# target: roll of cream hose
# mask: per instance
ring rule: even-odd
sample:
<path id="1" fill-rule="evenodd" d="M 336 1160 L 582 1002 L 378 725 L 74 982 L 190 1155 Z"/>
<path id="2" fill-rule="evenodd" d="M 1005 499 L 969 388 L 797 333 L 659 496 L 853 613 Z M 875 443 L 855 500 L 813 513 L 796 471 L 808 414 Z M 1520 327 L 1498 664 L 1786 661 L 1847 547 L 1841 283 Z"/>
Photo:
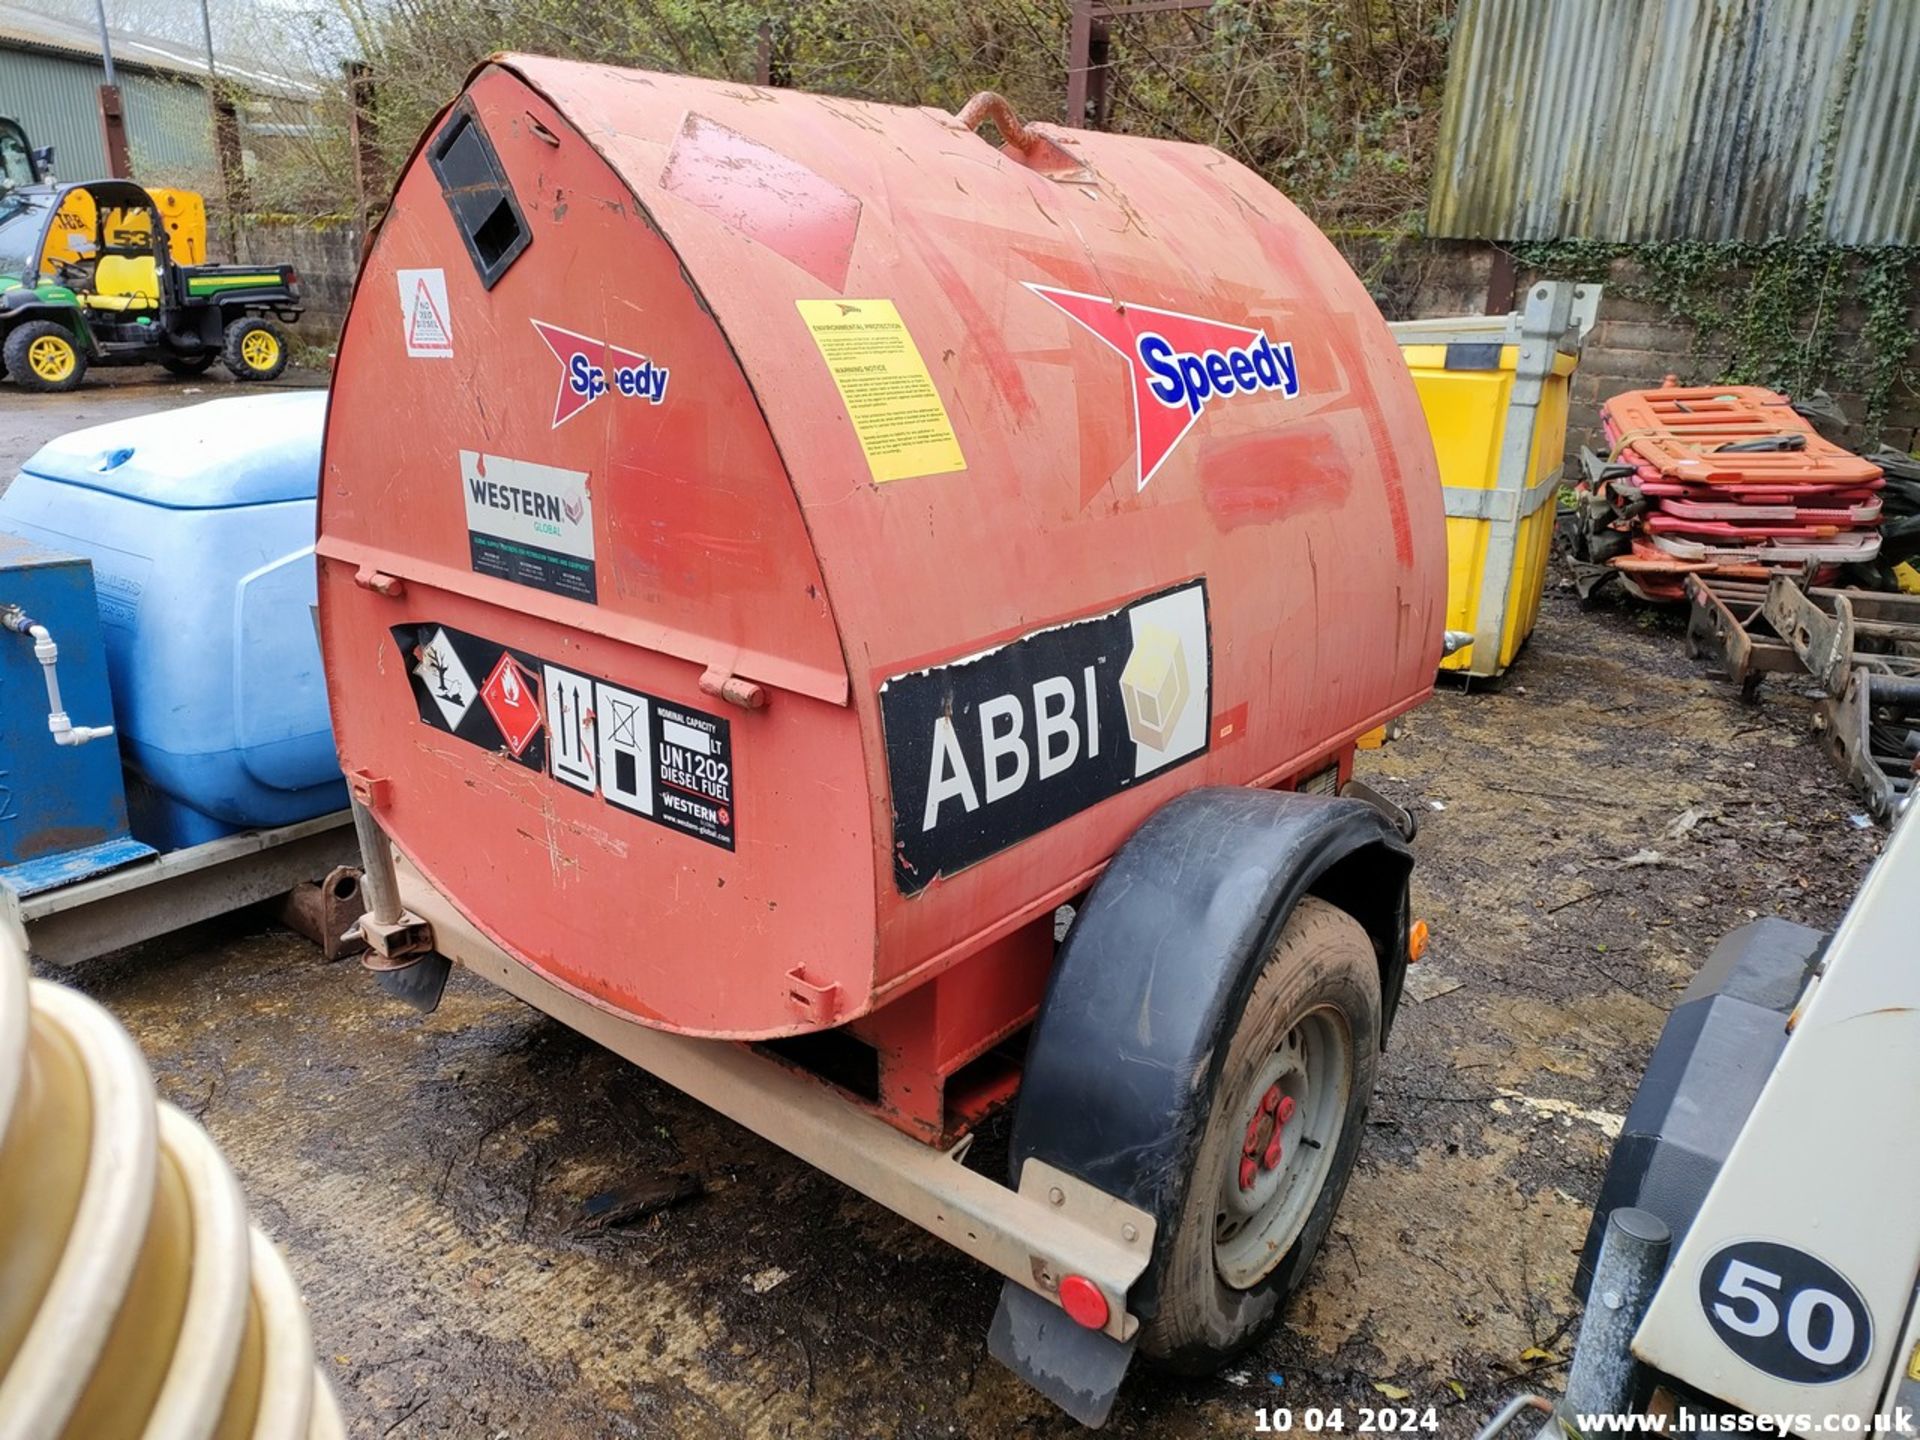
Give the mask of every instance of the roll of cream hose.
<path id="1" fill-rule="evenodd" d="M 188 1116 L 156 1098 L 143 1056 L 123 1028 L 96 1003 L 61 986 L 29 978 L 20 936 L 0 922 L 0 1440 L 335 1440 L 345 1432 L 335 1400 L 315 1365 L 310 1328 L 298 1289 L 273 1243 L 250 1225 L 239 1185 L 213 1141 Z"/>

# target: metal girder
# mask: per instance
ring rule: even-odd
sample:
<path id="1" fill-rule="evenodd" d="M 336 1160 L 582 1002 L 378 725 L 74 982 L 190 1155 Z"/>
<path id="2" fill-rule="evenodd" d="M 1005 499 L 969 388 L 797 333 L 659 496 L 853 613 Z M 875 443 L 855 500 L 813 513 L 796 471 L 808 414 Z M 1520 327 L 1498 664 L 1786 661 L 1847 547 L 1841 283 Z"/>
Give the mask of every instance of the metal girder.
<path id="1" fill-rule="evenodd" d="M 301 882 L 319 879 L 341 865 L 357 865 L 359 850 L 346 810 L 291 825 L 244 832 L 173 852 L 90 879 L 21 898 L 0 885 L 0 921 L 24 935 L 30 954 L 49 964 L 70 965 L 290 891 Z"/>
<path id="2" fill-rule="evenodd" d="M 1055 1303 L 1062 1276 L 1084 1275 L 1109 1302 L 1105 1333 L 1117 1341 L 1131 1340 L 1139 1324 L 1127 1307 L 1127 1293 L 1151 1259 L 1155 1217 L 1052 1167 L 1028 1162 L 1018 1193 L 959 1162 L 965 1144 L 948 1152 L 923 1145 L 812 1080 L 740 1043 L 687 1037 L 645 1027 L 599 1008 L 516 961 L 483 935 L 401 857 L 396 867 L 402 905 L 431 926 L 435 950 L 699 1101 L 929 1231 L 1025 1288 Z"/>

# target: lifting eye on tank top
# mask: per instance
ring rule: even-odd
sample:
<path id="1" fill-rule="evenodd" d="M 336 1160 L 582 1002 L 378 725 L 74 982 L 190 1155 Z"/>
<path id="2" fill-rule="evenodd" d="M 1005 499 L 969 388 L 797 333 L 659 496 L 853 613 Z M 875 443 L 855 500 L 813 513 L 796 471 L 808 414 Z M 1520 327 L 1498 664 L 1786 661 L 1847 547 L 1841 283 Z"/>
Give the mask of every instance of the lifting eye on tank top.
<path id="1" fill-rule="evenodd" d="M 1025 123 L 1006 99 L 995 92 L 983 91 L 973 96 L 957 114 L 956 120 L 965 129 L 976 132 L 982 123 L 991 122 L 1002 138 L 1001 152 L 1040 174 L 1057 181 L 1092 184 L 1095 178 L 1084 162 L 1069 149 Z"/>

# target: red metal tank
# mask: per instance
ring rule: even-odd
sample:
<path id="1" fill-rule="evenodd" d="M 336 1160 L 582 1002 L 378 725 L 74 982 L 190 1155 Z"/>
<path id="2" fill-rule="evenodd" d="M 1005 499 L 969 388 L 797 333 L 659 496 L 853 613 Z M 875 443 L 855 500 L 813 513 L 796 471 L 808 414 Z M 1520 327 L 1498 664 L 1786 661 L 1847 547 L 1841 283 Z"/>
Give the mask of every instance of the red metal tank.
<path id="1" fill-rule="evenodd" d="M 1050 951 L 1052 910 L 1081 892 L 1144 817 L 1199 784 L 1289 786 L 1349 763 L 1354 738 L 1426 698 L 1440 653 L 1446 553 L 1438 472 L 1409 374 L 1372 300 L 1333 247 L 1284 197 L 1239 164 L 1203 146 L 1034 126 L 1000 115 L 1001 146 L 952 115 L 526 57 L 483 65 L 407 166 L 364 266 L 342 340 L 323 460 L 319 607 L 336 736 L 346 768 L 405 857 L 489 938 L 552 981 L 612 1011 L 685 1035 L 774 1038 L 934 1005 L 909 1027 L 949 1070 L 1034 1012 Z"/>

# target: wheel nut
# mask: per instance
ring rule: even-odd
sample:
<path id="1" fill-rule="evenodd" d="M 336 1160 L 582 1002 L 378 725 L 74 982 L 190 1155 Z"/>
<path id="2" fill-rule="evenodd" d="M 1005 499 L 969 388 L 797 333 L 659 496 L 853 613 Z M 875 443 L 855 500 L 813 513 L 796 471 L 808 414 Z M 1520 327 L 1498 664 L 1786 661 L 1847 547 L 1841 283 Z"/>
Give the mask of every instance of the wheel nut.
<path id="1" fill-rule="evenodd" d="M 1281 1135 L 1276 1131 L 1268 1145 L 1261 1159 L 1262 1168 L 1271 1171 L 1277 1167 L 1281 1159 L 1283 1151 Z"/>
<path id="2" fill-rule="evenodd" d="M 1278 1101 L 1275 1113 L 1278 1123 L 1284 1125 L 1292 1119 L 1296 1108 L 1294 1100 L 1289 1096 L 1283 1096 Z"/>
<path id="3" fill-rule="evenodd" d="M 1253 1186 L 1256 1175 L 1256 1161 L 1251 1158 L 1244 1158 L 1240 1163 L 1238 1180 L 1239 1188 L 1243 1191 L 1250 1190 Z"/>
<path id="4" fill-rule="evenodd" d="M 1286 1102 L 1277 1084 L 1269 1087 L 1262 1099 L 1261 1106 L 1262 1113 L 1270 1114 L 1275 1113 L 1278 1107 Z"/>
<path id="5" fill-rule="evenodd" d="M 1248 1123 L 1243 1144 L 1243 1154 L 1250 1155 L 1257 1153 L 1259 1146 L 1260 1118 L 1257 1116 Z"/>

